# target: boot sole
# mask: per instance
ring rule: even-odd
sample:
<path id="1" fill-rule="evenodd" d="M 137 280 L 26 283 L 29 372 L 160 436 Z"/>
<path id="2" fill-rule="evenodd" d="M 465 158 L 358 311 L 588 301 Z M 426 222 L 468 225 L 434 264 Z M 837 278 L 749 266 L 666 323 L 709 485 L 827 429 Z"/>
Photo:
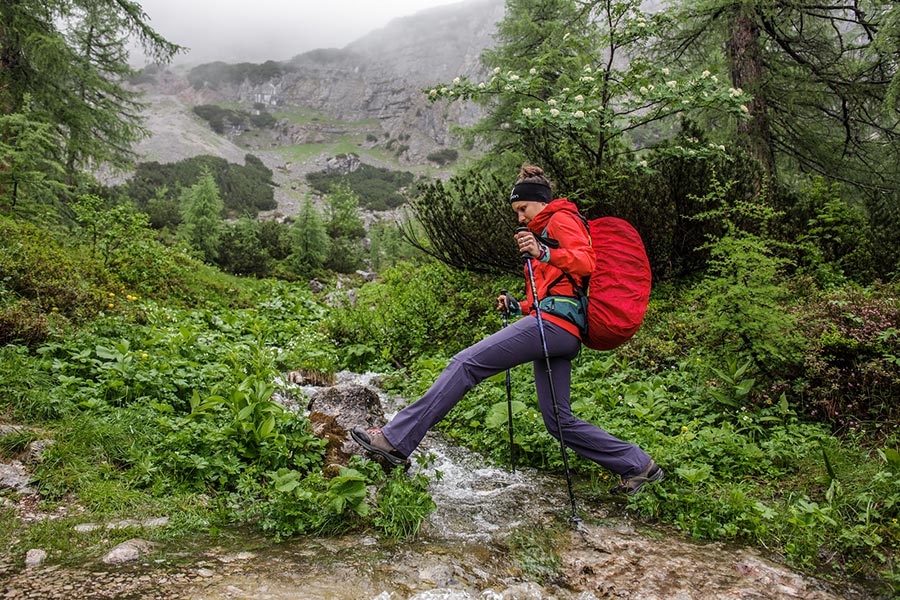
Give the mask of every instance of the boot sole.
<path id="1" fill-rule="evenodd" d="M 349 434 L 353 440 L 369 452 L 381 457 L 393 466 L 399 466 L 405 463 L 406 459 L 384 450 L 373 445 L 369 442 L 369 437 L 365 432 L 361 432 L 356 429 L 352 429 Z"/>

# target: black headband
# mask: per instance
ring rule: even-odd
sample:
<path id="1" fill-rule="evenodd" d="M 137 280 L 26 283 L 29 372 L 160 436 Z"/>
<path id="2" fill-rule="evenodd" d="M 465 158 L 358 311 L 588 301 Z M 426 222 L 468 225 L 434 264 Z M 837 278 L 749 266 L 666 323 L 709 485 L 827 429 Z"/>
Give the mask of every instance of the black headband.
<path id="1" fill-rule="evenodd" d="M 523 201 L 535 201 L 547 203 L 551 202 L 551 191 L 550 186 L 544 183 L 521 182 L 515 185 L 510 196 L 510 202 Z"/>

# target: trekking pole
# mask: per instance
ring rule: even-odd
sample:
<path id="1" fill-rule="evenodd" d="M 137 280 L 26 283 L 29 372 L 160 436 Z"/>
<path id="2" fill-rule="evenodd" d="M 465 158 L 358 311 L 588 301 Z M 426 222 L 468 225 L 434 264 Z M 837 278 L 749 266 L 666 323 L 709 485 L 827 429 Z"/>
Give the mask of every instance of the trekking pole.
<path id="1" fill-rule="evenodd" d="M 511 470 L 515 472 L 514 448 L 513 421 L 511 386 L 511 374 L 510 369 L 506 369 L 506 390 L 507 396 L 508 418 L 509 448 Z M 509 309 L 507 297 L 507 290 L 501 290 L 501 295 L 504 296 L 504 307 L 502 311 L 502 326 L 505 330 L 508 324 Z"/>
<path id="2" fill-rule="evenodd" d="M 532 293 L 533 304 L 535 308 L 543 354 L 545 361 L 552 403 L 558 434 L 565 475 L 572 512 L 571 520 L 575 523 L 577 529 L 581 529 L 581 519 L 578 515 L 566 450 L 561 424 L 556 393 L 552 375 L 552 371 L 549 353 L 547 346 L 542 314 L 535 281 L 531 255 L 524 251 L 521 256 L 527 267 L 529 282 Z M 529 232 L 526 227 L 518 227 L 516 232 Z"/>

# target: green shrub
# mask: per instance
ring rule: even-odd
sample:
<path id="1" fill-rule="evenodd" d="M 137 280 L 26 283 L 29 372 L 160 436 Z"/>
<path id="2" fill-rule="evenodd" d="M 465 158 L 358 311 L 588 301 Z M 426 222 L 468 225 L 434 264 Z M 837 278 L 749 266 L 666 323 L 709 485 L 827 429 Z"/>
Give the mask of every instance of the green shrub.
<path id="1" fill-rule="evenodd" d="M 744 360 L 751 359 L 755 368 L 773 377 L 775 373 L 784 372 L 799 362 L 803 346 L 803 339 L 798 335 L 795 317 L 786 309 L 792 294 L 787 282 L 786 271 L 789 262 L 777 254 L 777 247 L 765 234 L 776 214 L 761 195 L 747 199 L 730 200 L 729 186 L 714 182 L 712 190 L 705 201 L 713 206 L 700 218 L 720 222 L 723 234 L 711 236 L 707 246 L 711 257 L 705 275 L 689 296 L 690 308 L 695 325 L 694 338 L 700 346 Z"/>
<path id="2" fill-rule="evenodd" d="M 428 154 L 426 158 L 430 161 L 434 162 L 442 166 L 445 166 L 456 161 L 458 158 L 459 154 L 457 150 L 449 148 L 445 148 Z"/>
<path id="3" fill-rule="evenodd" d="M 436 505 L 428 492 L 429 478 L 420 472 L 408 477 L 401 473 L 402 469 L 398 468 L 378 489 L 373 525 L 387 538 L 396 540 L 413 538 L 417 536 L 422 521 L 436 509 Z"/>
<path id="4" fill-rule="evenodd" d="M 75 322 L 80 322 L 94 315 L 105 306 L 104 299 L 108 291 L 120 291 L 119 286 L 96 261 L 66 248 L 49 233 L 27 223 L 0 218 L 0 334 L 0 343 L 21 339 L 34 343 L 44 338 L 50 329 L 52 319 L 50 315 L 60 315 Z"/>
<path id="5" fill-rule="evenodd" d="M 802 407 L 804 414 L 816 420 L 826 422 L 839 431 L 858 433 L 867 428 L 870 435 L 878 429 L 883 435 L 893 431 L 900 415 L 896 400 L 900 395 L 900 302 L 896 288 L 888 286 L 874 286 L 865 290 L 849 286 L 809 298 L 795 309 L 800 329 L 810 343 L 803 361 L 803 377 L 796 382 L 796 391 L 804 400 Z"/>
<path id="6" fill-rule="evenodd" d="M 230 163 L 222 158 L 207 155 L 194 157 L 173 163 L 163 164 L 156 162 L 137 163 L 132 179 L 115 189 L 123 197 L 133 202 L 139 210 L 150 215 L 155 227 L 177 225 L 178 216 L 171 209 L 171 202 L 177 202 L 183 189 L 195 185 L 205 170 L 212 174 L 227 212 L 232 216 L 238 217 L 247 214 L 254 216 L 260 211 L 277 208 L 272 183 L 272 172 L 255 156 L 247 153 L 244 165 Z"/>
<path id="7" fill-rule="evenodd" d="M 359 199 L 362 207 L 372 210 L 386 210 L 398 207 L 406 201 L 401 191 L 412 184 L 414 180 L 414 174 L 407 172 L 393 171 L 388 169 L 365 164 L 361 164 L 356 171 L 346 174 L 320 172 L 307 174 L 306 178 L 312 188 L 322 194 L 328 194 L 335 185 L 346 185 Z"/>
<path id="8" fill-rule="evenodd" d="M 246 81 L 254 85 L 258 85 L 274 78 L 279 77 L 295 69 L 289 64 L 269 60 L 259 64 L 253 63 L 243 63 L 229 64 L 219 61 L 203 64 L 193 68 L 189 71 L 187 79 L 196 90 L 207 86 L 213 89 L 220 89 L 226 85 L 239 85 Z"/>
<path id="9" fill-rule="evenodd" d="M 409 366 L 417 357 L 458 351 L 499 327 L 500 319 L 493 310 L 495 297 L 499 294 L 497 281 L 453 270 L 438 263 L 415 264 L 401 263 L 383 273 L 380 281 L 368 284 L 357 290 L 355 303 L 348 296 L 326 322 L 325 327 L 337 344 L 347 349 L 345 367 L 364 368 L 370 361 Z"/>

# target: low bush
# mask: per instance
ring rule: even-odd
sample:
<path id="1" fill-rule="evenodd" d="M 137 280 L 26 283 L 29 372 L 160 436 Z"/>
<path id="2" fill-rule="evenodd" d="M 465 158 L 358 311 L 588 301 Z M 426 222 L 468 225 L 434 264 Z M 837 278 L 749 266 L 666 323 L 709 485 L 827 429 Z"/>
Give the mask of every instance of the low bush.
<path id="1" fill-rule="evenodd" d="M 900 411 L 896 401 L 900 394 L 900 299 L 895 288 L 882 285 L 865 289 L 849 286 L 811 297 L 795 309 L 801 330 L 809 343 L 803 362 L 802 377 L 795 382 L 795 392 L 803 399 L 802 410 L 807 416 L 829 423 L 836 431 L 872 434 L 877 430 L 886 431 L 899 421 Z"/>
<path id="2" fill-rule="evenodd" d="M 328 194 L 334 186 L 345 185 L 359 198 L 361 207 L 371 210 L 382 211 L 398 207 L 407 200 L 401 191 L 414 182 L 415 176 L 408 172 L 393 171 L 388 169 L 365 164 L 361 164 L 357 170 L 347 174 L 323 172 L 309 173 L 306 177 L 311 187 L 322 194 Z"/>
<path id="3" fill-rule="evenodd" d="M 453 270 L 439 263 L 431 262 L 424 264 L 401 263 L 385 271 L 379 281 L 365 286 L 342 299 L 339 309 L 332 312 L 324 325 L 330 337 L 344 349 L 344 366 L 351 368 L 369 368 L 388 365 L 400 366 L 409 365 L 423 356 L 458 351 L 499 327 L 500 319 L 494 307 L 500 288 L 496 280 Z"/>
<path id="4" fill-rule="evenodd" d="M 441 166 L 445 166 L 454 162 L 458 159 L 459 154 L 457 150 L 449 148 L 445 148 L 428 154 L 426 158 L 430 161 L 434 162 Z"/>

